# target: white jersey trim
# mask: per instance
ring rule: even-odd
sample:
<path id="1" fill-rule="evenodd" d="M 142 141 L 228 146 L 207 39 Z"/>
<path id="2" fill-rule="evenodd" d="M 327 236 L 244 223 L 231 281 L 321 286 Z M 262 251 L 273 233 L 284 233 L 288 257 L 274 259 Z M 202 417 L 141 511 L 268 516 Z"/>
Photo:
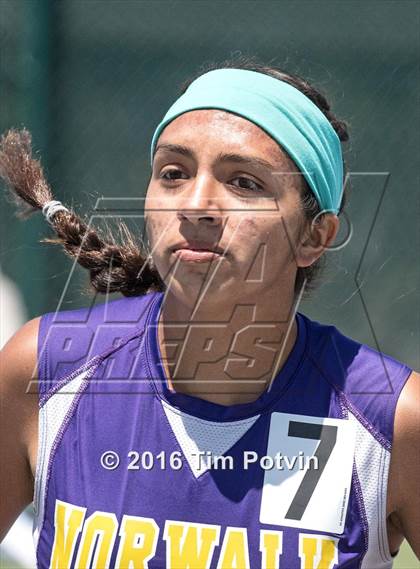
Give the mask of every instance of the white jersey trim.
<path id="1" fill-rule="evenodd" d="M 361 565 L 361 569 L 391 569 L 393 560 L 390 554 L 387 534 L 386 517 L 387 490 L 390 459 L 390 452 L 381 445 L 349 410 L 349 420 L 355 423 L 356 429 L 355 461 L 357 474 L 360 484 L 362 497 L 366 515 L 368 547 Z"/>
<path id="2" fill-rule="evenodd" d="M 221 456 L 237 443 L 258 419 L 260 414 L 246 419 L 226 422 L 218 422 L 201 419 L 183 412 L 171 406 L 166 401 L 161 400 L 162 406 L 171 428 L 194 476 L 197 478 L 206 472 L 211 466 L 211 457 Z M 200 451 L 209 455 L 199 455 Z"/>
<path id="3" fill-rule="evenodd" d="M 67 414 L 72 412 L 72 405 L 82 388 L 84 380 L 88 375 L 90 370 L 86 370 L 64 385 L 51 396 L 39 410 L 39 436 L 37 460 L 35 476 L 34 493 L 34 514 L 33 537 L 35 549 L 37 549 L 40 534 L 43 525 L 45 512 L 45 504 L 48 480 L 47 479 L 53 451 L 54 451 L 56 441 L 61 435 L 61 428 L 65 425 Z"/>

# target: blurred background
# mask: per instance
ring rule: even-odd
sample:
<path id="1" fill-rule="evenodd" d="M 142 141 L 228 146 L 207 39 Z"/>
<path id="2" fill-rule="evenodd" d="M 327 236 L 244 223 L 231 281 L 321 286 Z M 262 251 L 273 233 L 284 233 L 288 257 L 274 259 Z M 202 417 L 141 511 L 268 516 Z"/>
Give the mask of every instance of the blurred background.
<path id="1" fill-rule="evenodd" d="M 25 126 L 32 132 L 34 145 L 42 161 L 56 197 L 88 217 L 94 215 L 97 198 L 144 197 L 150 172 L 149 145 L 155 126 L 177 96 L 182 82 L 198 71 L 202 64 L 245 54 L 303 76 L 324 92 L 337 116 L 349 123 L 350 137 L 345 156 L 351 174 L 348 206 L 342 237 L 351 225 L 352 235 L 346 246 L 328 254 L 328 264 L 319 287 L 299 309 L 313 318 L 336 325 L 344 333 L 419 369 L 419 236 L 417 227 L 419 218 L 419 55 L 420 3 L 412 1 L 258 1 L 87 1 L 1 0 L 0 5 L 1 58 L 0 63 L 0 131 Z M 41 214 L 19 222 L 4 192 L 1 201 L 1 309 L 2 343 L 26 319 L 57 309 L 69 309 L 88 304 L 92 299 L 83 270 L 72 270 L 72 264 L 59 249 L 38 242 L 51 233 Z M 30 538 L 31 510 L 24 513 L 1 547 L 1 567 L 34 567 Z M 420 566 L 406 544 L 394 564 L 399 569 L 409 569 Z M 137 215 L 131 220 L 133 229 L 141 236 L 143 220 Z"/>

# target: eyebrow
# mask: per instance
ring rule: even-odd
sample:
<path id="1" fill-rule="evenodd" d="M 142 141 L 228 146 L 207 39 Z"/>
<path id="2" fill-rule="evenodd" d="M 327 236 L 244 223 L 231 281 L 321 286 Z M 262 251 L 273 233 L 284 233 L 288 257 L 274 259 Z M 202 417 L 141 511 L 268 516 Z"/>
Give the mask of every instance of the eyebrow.
<path id="1" fill-rule="evenodd" d="M 259 157 L 232 153 L 219 153 L 214 162 L 234 162 L 239 164 L 259 166 L 271 170 L 275 170 L 276 168 L 273 164 Z M 177 153 L 196 160 L 196 154 L 189 148 L 182 145 L 165 143 L 163 144 L 159 144 L 156 149 L 155 154 L 160 150 L 164 150 Z"/>

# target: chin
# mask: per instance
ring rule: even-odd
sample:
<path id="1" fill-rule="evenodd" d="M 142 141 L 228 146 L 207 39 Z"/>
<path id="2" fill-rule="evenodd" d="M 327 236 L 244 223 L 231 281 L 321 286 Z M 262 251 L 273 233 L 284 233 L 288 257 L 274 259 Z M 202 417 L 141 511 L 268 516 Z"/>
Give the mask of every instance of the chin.
<path id="1" fill-rule="evenodd" d="M 193 306 L 202 293 L 206 294 L 205 295 L 201 302 L 207 306 L 212 305 L 220 304 L 222 299 L 225 299 L 236 295 L 233 289 L 229 290 L 227 281 L 221 282 L 216 278 L 215 278 L 208 287 L 204 279 L 188 278 L 181 280 L 176 278 L 170 283 L 166 283 L 167 287 L 170 287 L 171 293 L 179 299 L 184 305 Z"/>

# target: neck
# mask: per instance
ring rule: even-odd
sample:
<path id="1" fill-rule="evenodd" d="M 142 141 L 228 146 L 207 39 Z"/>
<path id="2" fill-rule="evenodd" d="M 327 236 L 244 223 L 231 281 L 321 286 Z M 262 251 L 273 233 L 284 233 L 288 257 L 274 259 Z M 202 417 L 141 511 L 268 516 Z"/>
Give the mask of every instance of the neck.
<path id="1" fill-rule="evenodd" d="M 176 391 L 223 405 L 233 405 L 255 401 L 270 385 L 283 366 L 296 340 L 297 328 L 293 306 L 293 294 L 283 295 L 283 302 L 279 301 L 278 294 L 260 294 L 258 299 L 244 299 L 216 304 L 210 300 L 194 306 L 181 302 L 168 291 L 163 299 L 158 328 L 159 343 L 169 387 Z"/>

